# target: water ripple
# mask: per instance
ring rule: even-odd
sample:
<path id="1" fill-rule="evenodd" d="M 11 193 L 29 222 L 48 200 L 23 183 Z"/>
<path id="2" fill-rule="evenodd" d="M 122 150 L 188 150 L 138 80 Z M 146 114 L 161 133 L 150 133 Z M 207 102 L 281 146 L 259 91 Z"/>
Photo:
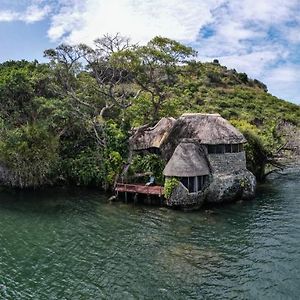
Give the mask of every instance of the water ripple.
<path id="1" fill-rule="evenodd" d="M 212 209 L 214 213 L 208 214 L 202 211 L 187 214 L 162 208 L 127 205 L 120 203 L 112 205 L 106 202 L 107 197 L 96 192 L 77 190 L 50 191 L 46 193 L 0 194 L 0 299 L 182 299 L 298 299 L 298 289 L 300 285 L 300 182 L 298 172 L 266 184 L 260 188 L 257 199 L 250 202 L 241 202 Z"/>

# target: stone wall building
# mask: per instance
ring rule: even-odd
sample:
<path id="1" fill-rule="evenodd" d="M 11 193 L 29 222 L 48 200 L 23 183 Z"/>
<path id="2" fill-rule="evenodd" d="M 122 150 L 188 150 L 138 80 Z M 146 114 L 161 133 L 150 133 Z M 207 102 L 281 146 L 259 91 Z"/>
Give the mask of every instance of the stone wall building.
<path id="1" fill-rule="evenodd" d="M 166 178 L 178 178 L 178 185 L 173 190 L 171 194 L 166 200 L 167 206 L 178 206 L 186 209 L 193 208 L 199 208 L 204 202 L 211 203 L 229 201 L 233 201 L 239 199 L 248 199 L 254 196 L 256 183 L 255 177 L 246 167 L 246 159 L 244 149 L 244 145 L 246 140 L 242 134 L 226 120 L 218 114 L 184 114 L 176 120 L 171 118 L 163 118 L 155 127 L 144 130 L 138 131 L 130 140 L 132 150 L 137 151 L 155 149 L 155 152 L 160 154 L 166 162 L 166 165 L 163 173 Z"/>

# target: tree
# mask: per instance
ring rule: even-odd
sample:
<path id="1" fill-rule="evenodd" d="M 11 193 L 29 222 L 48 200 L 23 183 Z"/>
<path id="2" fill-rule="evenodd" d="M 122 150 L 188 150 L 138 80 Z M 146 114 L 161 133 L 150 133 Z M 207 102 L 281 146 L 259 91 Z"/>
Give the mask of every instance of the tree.
<path id="1" fill-rule="evenodd" d="M 123 115 L 125 110 L 132 104 L 132 99 L 137 98 L 140 92 L 132 87 L 132 79 L 128 71 L 121 66 L 117 66 L 113 63 L 112 56 L 114 53 L 124 51 L 131 48 L 129 40 L 117 34 L 114 36 L 107 35 L 100 39 L 95 40 L 93 47 L 83 44 L 73 46 L 67 45 L 61 45 L 54 49 L 45 50 L 45 56 L 49 58 L 58 83 L 60 87 L 60 95 L 69 101 L 70 108 L 77 116 L 80 122 L 84 124 L 88 134 L 92 132 L 98 148 L 98 153 L 102 154 L 102 160 L 106 161 L 110 159 L 109 146 L 109 141 L 107 120 L 120 109 Z M 108 174 L 110 167 L 105 164 L 101 165 L 107 169 L 102 172 Z"/>
<path id="2" fill-rule="evenodd" d="M 49 132 L 47 127 L 43 124 L 33 124 L 29 125 L 23 125 L 20 127 L 5 131 L 0 138 L 0 160 L 8 170 L 8 174 L 4 180 L 8 184 L 14 187 L 22 188 L 31 187 L 38 187 L 48 182 L 50 173 L 54 170 L 58 157 L 58 138 Z"/>
<path id="3" fill-rule="evenodd" d="M 74 111 L 86 119 L 89 118 L 93 125 L 93 129 L 96 139 L 100 146 L 105 147 L 105 140 L 103 127 L 104 121 L 104 117 L 110 113 L 115 109 L 125 110 L 132 104 L 131 100 L 139 96 L 139 91 L 135 91 L 131 85 L 132 81 L 129 72 L 120 66 L 116 66 L 111 59 L 113 54 L 131 49 L 128 39 L 118 35 L 112 36 L 106 35 L 102 38 L 95 40 L 93 47 L 83 44 L 73 46 L 67 45 L 61 45 L 54 49 L 45 50 L 45 56 L 49 58 L 54 69 L 57 75 L 57 79 L 62 88 L 61 92 L 65 97 L 69 97 L 73 104 Z M 93 98 L 88 97 L 87 92 L 87 86 L 89 95 L 93 94 Z"/>
<path id="4" fill-rule="evenodd" d="M 113 58 L 116 64 L 117 65 L 121 66 L 128 71 L 136 84 L 141 88 L 143 92 L 150 95 L 151 107 L 150 117 L 152 121 L 157 121 L 159 117 L 159 111 L 164 102 L 169 98 L 172 88 L 177 83 L 177 77 L 181 74 L 182 66 L 186 64 L 196 53 L 192 48 L 185 46 L 176 41 L 158 36 L 154 38 L 145 46 L 136 46 L 131 49 L 127 49 L 120 52 L 114 53 Z"/>
<path id="5" fill-rule="evenodd" d="M 7 126 L 20 126 L 23 124 L 35 122 L 38 117 L 37 107 L 35 104 L 35 99 L 42 97 L 48 99 L 56 97 L 55 90 L 51 81 L 52 74 L 50 68 L 45 64 L 38 64 L 37 62 L 17 61 L 11 61 L 1 64 L 0 65 L 0 114 L 5 120 Z"/>
<path id="6" fill-rule="evenodd" d="M 258 181 L 262 182 L 266 180 L 267 176 L 275 172 L 282 171 L 284 166 L 276 159 L 276 153 L 284 146 L 281 146 L 278 150 L 274 150 L 274 145 L 270 146 L 265 140 L 260 137 L 260 132 L 258 128 L 252 125 L 245 121 L 241 120 L 231 120 L 232 124 L 240 129 L 247 141 L 247 143 L 245 147 L 247 159 L 247 167 L 256 177 Z"/>

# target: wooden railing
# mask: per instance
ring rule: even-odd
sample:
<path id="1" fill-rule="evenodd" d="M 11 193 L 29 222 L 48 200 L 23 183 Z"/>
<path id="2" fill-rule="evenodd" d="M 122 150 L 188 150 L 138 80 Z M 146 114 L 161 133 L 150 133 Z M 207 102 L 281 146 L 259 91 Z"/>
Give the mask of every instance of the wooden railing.
<path id="1" fill-rule="evenodd" d="M 123 192 L 134 193 L 150 195 L 157 195 L 161 197 L 164 193 L 164 190 L 162 186 L 149 186 L 138 184 L 129 184 L 117 183 L 115 190 L 117 192 Z"/>

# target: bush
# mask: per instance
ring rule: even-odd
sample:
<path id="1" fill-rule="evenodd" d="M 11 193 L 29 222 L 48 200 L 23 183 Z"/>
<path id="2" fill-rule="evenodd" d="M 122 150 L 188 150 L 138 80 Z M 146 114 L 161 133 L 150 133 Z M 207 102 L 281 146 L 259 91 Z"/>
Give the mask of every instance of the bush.
<path id="1" fill-rule="evenodd" d="M 9 170 L 11 174 L 10 178 L 7 178 L 10 185 L 23 188 L 26 187 L 35 187 L 48 183 L 50 174 L 55 168 L 58 158 L 58 138 L 48 132 L 46 127 L 38 124 L 34 124 L 32 125 L 25 125 L 19 128 L 7 131 L 3 134 L 0 143 L 0 160 Z"/>
<path id="2" fill-rule="evenodd" d="M 131 174 L 140 173 L 144 173 L 151 172 L 155 178 L 157 183 L 162 184 L 163 182 L 163 171 L 165 164 L 163 160 L 161 159 L 159 155 L 153 154 L 148 154 L 144 156 L 138 155 L 136 155 L 133 160 L 130 168 L 130 172 Z"/>
<path id="3" fill-rule="evenodd" d="M 174 189 L 179 185 L 179 180 L 177 178 L 173 177 L 172 178 L 168 178 L 165 180 L 164 189 L 164 195 L 166 199 L 170 198 Z"/>
<path id="4" fill-rule="evenodd" d="M 77 185 L 93 185 L 100 186 L 104 178 L 104 172 L 103 167 L 104 169 L 103 163 L 98 153 L 89 148 L 88 148 L 78 153 L 75 157 L 70 157 L 62 160 L 61 165 L 61 173 L 65 179 Z"/>

